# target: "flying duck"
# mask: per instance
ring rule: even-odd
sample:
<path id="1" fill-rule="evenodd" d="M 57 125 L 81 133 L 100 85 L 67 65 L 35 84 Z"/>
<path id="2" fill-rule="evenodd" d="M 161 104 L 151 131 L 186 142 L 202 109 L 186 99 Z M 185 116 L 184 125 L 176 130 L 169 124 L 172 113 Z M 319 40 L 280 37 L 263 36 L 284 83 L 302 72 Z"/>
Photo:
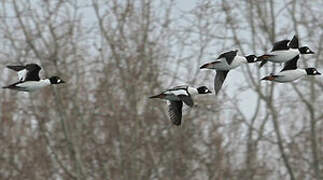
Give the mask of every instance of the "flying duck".
<path id="1" fill-rule="evenodd" d="M 183 102 L 189 107 L 193 107 L 194 103 L 192 97 L 193 96 L 200 94 L 204 94 L 213 93 L 205 86 L 203 86 L 196 88 L 185 85 L 181 85 L 183 86 L 177 86 L 173 88 L 169 89 L 166 90 L 157 95 L 149 97 L 150 98 L 157 98 L 164 99 L 168 100 L 168 109 L 169 117 L 173 124 L 178 126 L 181 125 L 182 114 L 182 110 Z"/>
<path id="2" fill-rule="evenodd" d="M 44 87 L 53 84 L 58 84 L 65 83 L 62 79 L 57 76 L 53 76 L 47 79 L 45 79 L 41 80 L 39 76 L 39 72 L 41 69 L 40 65 L 34 64 L 28 64 L 24 66 L 8 66 L 6 67 L 12 70 L 17 71 L 19 81 L 10 85 L 3 87 L 4 88 L 12 89 L 14 90 L 30 92 Z"/>
<path id="3" fill-rule="evenodd" d="M 263 56 L 258 57 L 258 61 L 262 61 L 259 67 L 260 68 L 269 61 L 273 62 L 274 63 L 283 63 L 288 61 L 294 58 L 298 55 L 303 54 L 314 54 L 314 52 L 308 47 L 307 46 L 299 47 L 298 39 L 296 35 L 295 35 L 291 41 L 289 40 L 282 40 L 274 43 L 273 48 L 270 53 L 262 55 Z"/>
<path id="4" fill-rule="evenodd" d="M 307 75 L 321 75 L 321 73 L 316 70 L 318 69 L 312 68 L 307 68 L 303 69 L 297 68 L 297 62 L 299 58 L 299 55 L 298 55 L 291 60 L 286 62 L 284 68 L 277 74 L 270 74 L 270 75 L 263 78 L 261 80 L 273 81 L 282 83 L 291 82 Z"/>
<path id="5" fill-rule="evenodd" d="M 253 55 L 245 56 L 241 56 L 237 55 L 238 50 L 234 50 L 236 51 L 232 51 L 226 52 L 220 55 L 215 61 L 205 64 L 200 67 L 200 69 L 215 69 L 216 71 L 216 75 L 214 81 L 214 85 L 215 93 L 218 94 L 219 90 L 220 90 L 227 75 L 230 70 L 236 68 L 242 64 L 251 63 L 257 62 L 257 56 Z"/>

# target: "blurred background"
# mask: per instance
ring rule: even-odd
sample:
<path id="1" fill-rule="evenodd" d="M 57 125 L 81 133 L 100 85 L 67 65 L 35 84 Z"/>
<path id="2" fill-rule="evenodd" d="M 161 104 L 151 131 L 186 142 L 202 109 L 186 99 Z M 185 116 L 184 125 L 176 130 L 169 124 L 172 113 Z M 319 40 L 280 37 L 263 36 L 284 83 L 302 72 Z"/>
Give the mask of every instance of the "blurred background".
<path id="1" fill-rule="evenodd" d="M 36 180 L 55 179 L 95 180 L 99 179 L 116 180 L 231 180 L 323 179 L 323 99 L 322 95 L 323 85 L 322 76 L 310 77 L 292 83 L 282 84 L 259 81 L 264 76 L 281 69 L 282 65 L 269 63 L 259 70 L 257 64 L 244 65 L 230 72 L 219 95 L 201 96 L 195 100 L 199 107 L 193 108 L 184 107 L 182 126 L 172 126 L 168 118 L 166 101 L 146 98 L 175 85 L 188 84 L 194 86 L 207 85 L 212 91 L 215 71 L 198 69 L 202 64 L 211 61 L 222 52 L 238 49 L 241 55 L 255 54 L 259 56 L 271 50 L 273 42 L 298 36 L 301 45 L 307 45 L 314 51 L 315 55 L 303 56 L 299 62 L 299 67 L 316 67 L 322 72 L 323 34 L 323 1 L 311 0 L 304 1 L 294 0 L 247 0 L 241 1 L 217 0 L 192 0 L 186 1 L 164 0 L 91 0 L 87 1 L 67 0 L 41 0 L 29 1 L 1 0 L 0 5 L 0 86 L 17 81 L 16 73 L 6 69 L 6 65 L 37 63 L 43 67 L 42 78 L 58 75 L 68 82 L 63 85 L 48 87 L 33 93 L 28 93 L 5 90 L 0 90 L 0 179 L 14 180 L 29 179 Z"/>

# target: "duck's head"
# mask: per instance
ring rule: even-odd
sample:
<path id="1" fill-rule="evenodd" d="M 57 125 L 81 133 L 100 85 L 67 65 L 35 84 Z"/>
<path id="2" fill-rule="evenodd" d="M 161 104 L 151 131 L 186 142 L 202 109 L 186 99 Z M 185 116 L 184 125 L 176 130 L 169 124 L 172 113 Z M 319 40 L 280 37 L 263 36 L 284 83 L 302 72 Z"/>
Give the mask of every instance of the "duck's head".
<path id="1" fill-rule="evenodd" d="M 205 94 L 212 93 L 206 86 L 201 86 L 197 88 L 198 93 L 201 94 Z"/>
<path id="2" fill-rule="evenodd" d="M 246 58 L 248 63 L 254 63 L 258 61 L 258 57 L 255 55 L 249 55 L 244 57 Z"/>
<path id="3" fill-rule="evenodd" d="M 305 69 L 307 74 L 308 75 L 321 75 L 321 73 L 315 68 L 307 68 Z"/>
<path id="4" fill-rule="evenodd" d="M 304 46 L 299 48 L 299 52 L 302 54 L 314 54 L 314 53 L 308 46 Z"/>
<path id="5" fill-rule="evenodd" d="M 53 84 L 58 84 L 65 83 L 65 81 L 63 81 L 60 77 L 56 76 L 53 76 L 49 78 L 49 79 L 52 85 Z"/>

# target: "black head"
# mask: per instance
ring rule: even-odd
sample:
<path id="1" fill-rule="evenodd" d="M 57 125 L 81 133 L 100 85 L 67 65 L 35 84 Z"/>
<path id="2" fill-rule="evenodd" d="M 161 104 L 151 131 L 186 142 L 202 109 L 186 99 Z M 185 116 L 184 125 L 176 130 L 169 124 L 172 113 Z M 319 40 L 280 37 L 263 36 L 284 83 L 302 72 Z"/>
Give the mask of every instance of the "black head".
<path id="1" fill-rule="evenodd" d="M 198 87 L 197 90 L 199 94 L 204 94 L 213 93 L 205 86 L 200 86 L 202 87 Z"/>
<path id="2" fill-rule="evenodd" d="M 307 75 L 321 75 L 321 73 L 316 70 L 318 69 L 314 68 L 307 68 L 305 69 L 307 73 Z"/>
<path id="3" fill-rule="evenodd" d="M 60 77 L 56 76 L 53 76 L 49 78 L 49 79 L 52 85 L 53 84 L 58 84 L 65 83 L 65 81 L 63 81 Z"/>
<path id="4" fill-rule="evenodd" d="M 246 58 L 248 63 L 253 63 L 257 62 L 258 59 L 257 56 L 253 55 L 249 55 L 244 57 Z"/>
<path id="5" fill-rule="evenodd" d="M 314 53 L 309 47 L 305 46 L 301 47 L 300 46 L 299 50 L 301 54 L 314 54 Z"/>

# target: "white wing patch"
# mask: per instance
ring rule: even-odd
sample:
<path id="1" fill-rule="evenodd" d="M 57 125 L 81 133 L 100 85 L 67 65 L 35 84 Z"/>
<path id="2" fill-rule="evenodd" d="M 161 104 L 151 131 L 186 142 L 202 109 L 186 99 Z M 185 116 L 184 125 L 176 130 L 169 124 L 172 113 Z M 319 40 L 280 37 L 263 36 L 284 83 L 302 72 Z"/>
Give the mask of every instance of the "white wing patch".
<path id="1" fill-rule="evenodd" d="M 190 94 L 191 95 L 195 95 L 199 94 L 196 88 L 188 87 L 188 91 Z M 208 89 L 204 90 L 207 91 L 207 90 Z"/>
<path id="2" fill-rule="evenodd" d="M 28 70 L 24 69 L 20 71 L 18 71 L 17 75 L 18 73 L 18 77 L 19 81 L 24 81 L 26 79 L 27 71 Z"/>
<path id="3" fill-rule="evenodd" d="M 184 95 L 188 96 L 187 92 L 185 91 L 187 90 L 180 89 L 179 90 L 169 91 L 166 92 L 166 94 L 173 94 L 177 96 L 180 95 Z"/>

